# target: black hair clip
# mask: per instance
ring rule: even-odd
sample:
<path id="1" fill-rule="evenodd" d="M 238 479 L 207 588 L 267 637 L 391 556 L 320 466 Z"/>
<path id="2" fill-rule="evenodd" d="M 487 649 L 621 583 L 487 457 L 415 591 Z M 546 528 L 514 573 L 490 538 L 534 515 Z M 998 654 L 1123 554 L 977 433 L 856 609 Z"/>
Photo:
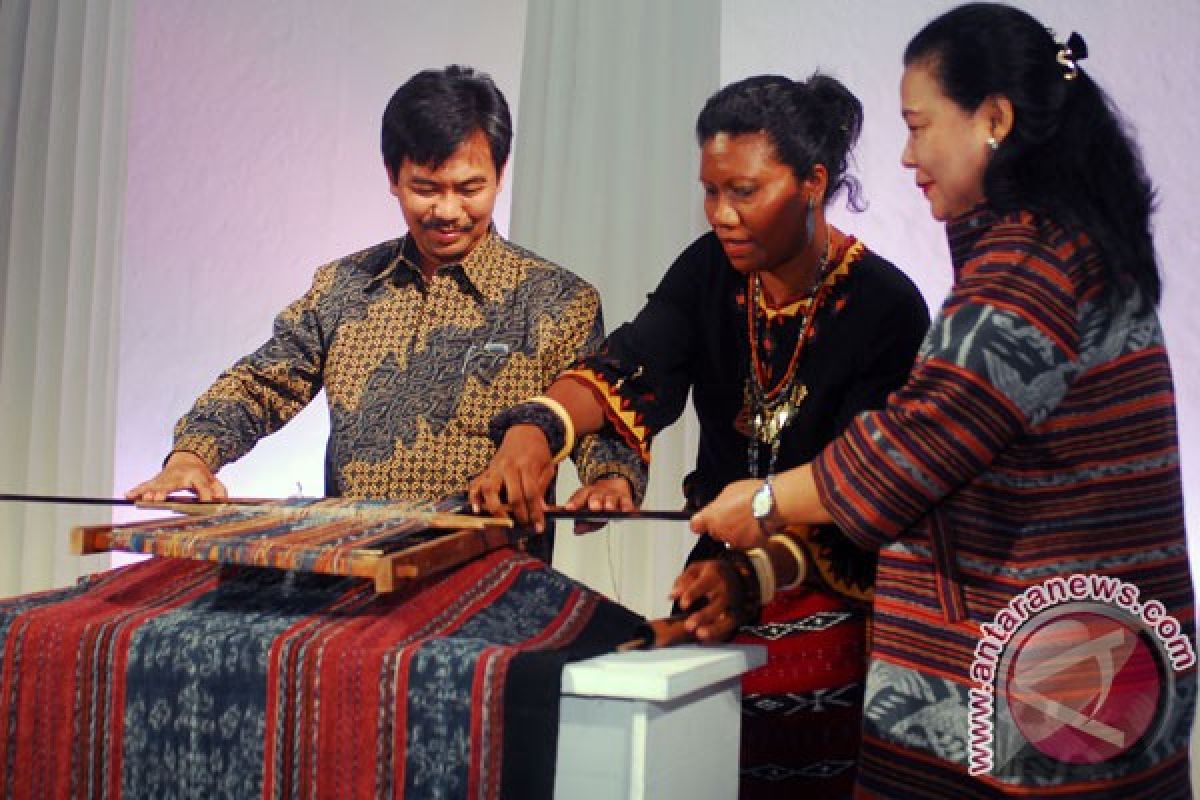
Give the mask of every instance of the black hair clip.
<path id="1" fill-rule="evenodd" d="M 1086 43 L 1081 35 L 1076 32 L 1072 32 L 1064 45 L 1060 43 L 1056 58 L 1057 62 L 1061 65 L 1064 71 L 1063 78 L 1068 81 L 1074 80 L 1078 74 L 1077 61 L 1087 58 L 1088 52 Z"/>

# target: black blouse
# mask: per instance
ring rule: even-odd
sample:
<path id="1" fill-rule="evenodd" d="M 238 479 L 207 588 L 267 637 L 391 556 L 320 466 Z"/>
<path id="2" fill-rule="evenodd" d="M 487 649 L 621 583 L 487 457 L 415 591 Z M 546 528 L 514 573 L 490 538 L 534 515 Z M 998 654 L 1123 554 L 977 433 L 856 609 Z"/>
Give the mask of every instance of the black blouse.
<path id="1" fill-rule="evenodd" d="M 760 362 L 768 377 L 764 385 L 773 386 L 785 372 L 803 328 L 807 303 L 775 312 L 755 303 L 748 279 L 733 269 L 713 232 L 701 236 L 678 257 L 634 320 L 615 329 L 597 354 L 580 362 L 566 374 L 587 384 L 605 402 L 610 422 L 648 459 L 650 439 L 681 416 L 690 389 L 701 430 L 695 470 L 683 482 L 687 504 L 696 509 L 710 502 L 726 484 L 765 472 L 769 447 L 760 447 L 759 463 L 751 470 L 749 440 L 744 422 L 745 391 L 751 363 L 748 305 L 758 305 L 754 316 Z M 775 472 L 807 463 L 861 411 L 883 407 L 888 394 L 904 383 L 929 324 L 929 312 L 918 290 L 904 273 L 848 236 L 828 266 L 812 329 L 796 363 L 797 377 L 808 393 L 781 437 Z"/>

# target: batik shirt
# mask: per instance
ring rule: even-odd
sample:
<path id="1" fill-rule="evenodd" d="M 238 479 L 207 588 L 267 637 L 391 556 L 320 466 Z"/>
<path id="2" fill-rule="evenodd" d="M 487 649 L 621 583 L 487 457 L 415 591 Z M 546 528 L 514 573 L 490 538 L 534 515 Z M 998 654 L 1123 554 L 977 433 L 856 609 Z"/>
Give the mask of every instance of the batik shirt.
<path id="1" fill-rule="evenodd" d="M 879 550 L 872 657 L 865 702 L 860 787 L 873 797 L 930 798 L 1055 796 L 1092 797 L 1156 798 L 1188 796 L 1187 748 L 1195 695 L 1193 593 L 1186 546 L 1174 393 L 1164 340 L 1153 305 L 1134 287 L 1116 290 L 1091 242 L 1029 212 L 996 213 L 984 206 L 947 226 L 956 279 L 906 384 L 882 411 L 863 414 L 812 463 L 820 497 L 843 533 L 866 550 Z M 1175 621 L 1148 636 L 1122 636 L 1121 648 L 1109 650 L 1100 636 L 1071 641 L 1086 623 L 1065 617 L 1036 642 L 1050 645 L 1036 661 L 1044 664 L 1058 658 L 1075 686 L 1066 700 L 1051 681 L 1029 686 L 1062 703 L 1023 708 L 1016 668 L 1021 638 L 1066 609 L 1063 581 L 1083 575 L 1097 625 L 1149 604 Z M 1094 764 L 1060 758 L 1068 745 L 1086 757 L 1102 744 L 1083 731 L 1096 720 L 1119 740 L 1127 733 L 1113 711 L 1146 706 L 1155 713 L 1143 743 Z M 1138 640 L 1159 663 L 1158 695 L 1113 682 L 1128 662 L 1122 648 Z M 1071 656 L 1089 645 L 1096 658 Z M 1116 586 L 1129 587 L 1124 594 L 1104 595 Z"/>
<path id="2" fill-rule="evenodd" d="M 415 247 L 407 237 L 386 242 L 319 268 L 310 291 L 278 314 L 271 339 L 223 373 L 176 425 L 174 449 L 197 453 L 213 470 L 242 456 L 261 438 L 282 427 L 324 387 L 330 412 L 330 433 L 325 458 L 326 495 L 422 501 L 438 499 L 464 490 L 469 480 L 485 468 L 496 449 L 486 434 L 489 420 L 500 411 L 540 393 L 560 371 L 601 342 L 603 329 L 598 292 L 578 277 L 491 232 L 459 263 L 444 266 L 428 282 L 419 271 Z M 572 453 L 585 483 L 605 473 L 629 477 L 640 497 L 646 475 L 637 456 L 615 440 L 584 437 Z"/>

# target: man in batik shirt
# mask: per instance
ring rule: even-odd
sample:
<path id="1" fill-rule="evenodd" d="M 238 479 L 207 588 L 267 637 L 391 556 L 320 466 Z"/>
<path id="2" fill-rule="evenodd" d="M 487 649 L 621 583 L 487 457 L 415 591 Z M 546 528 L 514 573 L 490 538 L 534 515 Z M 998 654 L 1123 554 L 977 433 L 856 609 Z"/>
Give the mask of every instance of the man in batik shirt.
<path id="1" fill-rule="evenodd" d="M 487 434 L 487 423 L 497 412 L 539 393 L 561 371 L 602 341 L 599 293 L 579 277 L 501 238 L 491 224 L 511 143 L 511 118 L 504 97 L 487 76 L 465 67 L 420 72 L 396 91 L 383 116 L 382 153 L 393 195 L 398 200 L 409 233 L 318 268 L 311 290 L 276 317 L 273 335 L 264 345 L 223 373 L 177 424 L 173 449 L 160 474 L 129 491 L 130 498 L 160 502 L 171 491 L 191 490 L 202 500 L 226 498 L 226 490 L 214 473 L 286 423 L 324 387 L 332 419 L 325 468 L 327 495 L 425 501 L 454 494 L 487 465 L 495 449 Z M 584 483 L 605 475 L 626 477 L 640 495 L 645 476 L 638 457 L 616 442 L 585 437 L 572 452 Z"/>

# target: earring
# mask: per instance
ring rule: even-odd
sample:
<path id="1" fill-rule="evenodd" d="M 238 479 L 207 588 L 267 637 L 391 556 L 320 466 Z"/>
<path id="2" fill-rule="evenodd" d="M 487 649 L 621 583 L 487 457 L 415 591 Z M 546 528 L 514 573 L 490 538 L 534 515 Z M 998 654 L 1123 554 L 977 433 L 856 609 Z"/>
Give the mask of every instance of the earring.
<path id="1" fill-rule="evenodd" d="M 999 143 L 994 136 L 989 136 L 987 140 L 987 144 L 992 151 L 998 151 Z"/>
<path id="2" fill-rule="evenodd" d="M 806 229 L 809 240 L 811 242 L 815 229 L 815 203 L 814 198 L 810 195 L 808 199 L 806 218 Z"/>

